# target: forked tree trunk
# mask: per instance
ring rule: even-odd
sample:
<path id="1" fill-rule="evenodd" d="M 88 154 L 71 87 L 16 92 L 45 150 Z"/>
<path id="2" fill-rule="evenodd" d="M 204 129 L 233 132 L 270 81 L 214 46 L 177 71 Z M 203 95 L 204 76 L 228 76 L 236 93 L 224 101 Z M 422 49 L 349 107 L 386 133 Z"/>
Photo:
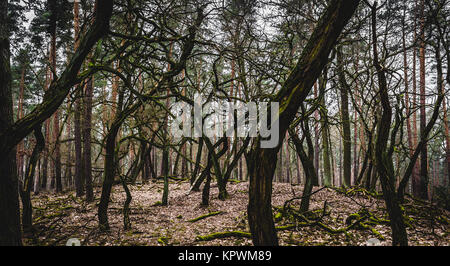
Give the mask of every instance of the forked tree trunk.
<path id="1" fill-rule="evenodd" d="M 392 231 L 392 244 L 395 246 L 407 246 L 408 242 L 405 224 L 403 220 L 403 213 L 401 209 L 395 188 L 394 182 L 395 178 L 394 168 L 392 160 L 392 153 L 387 145 L 388 143 L 390 132 L 392 116 L 392 109 L 390 105 L 385 70 L 381 66 L 379 62 L 377 46 L 376 21 L 377 2 L 371 7 L 372 11 L 372 35 L 374 64 L 377 71 L 379 86 L 379 93 L 381 102 L 382 110 L 381 118 L 378 122 L 377 138 L 375 148 L 375 158 L 383 192 L 383 196 L 385 201 L 390 220 L 390 223 Z"/>
<path id="2" fill-rule="evenodd" d="M 27 167 L 25 176 L 22 188 L 20 188 L 20 194 L 22 202 L 23 209 L 22 214 L 22 224 L 23 232 L 27 234 L 32 233 L 32 204 L 30 195 L 34 176 L 35 174 L 36 165 L 37 165 L 40 152 L 44 149 L 45 143 L 44 137 L 41 131 L 41 124 L 35 128 L 34 133 L 36 140 L 36 144 L 34 148 Z"/>
<path id="3" fill-rule="evenodd" d="M 289 133 L 294 143 L 298 155 L 301 160 L 303 167 L 305 170 L 305 181 L 302 198 L 300 203 L 300 207 L 299 209 L 301 213 L 306 213 L 309 209 L 311 194 L 314 185 L 313 183 L 317 172 L 314 165 L 314 150 L 309 130 L 309 128 L 305 125 L 303 129 L 303 137 L 301 140 L 293 130 L 289 130 Z M 305 151 L 303 147 L 303 143 L 306 138 L 308 149 L 308 155 Z"/>

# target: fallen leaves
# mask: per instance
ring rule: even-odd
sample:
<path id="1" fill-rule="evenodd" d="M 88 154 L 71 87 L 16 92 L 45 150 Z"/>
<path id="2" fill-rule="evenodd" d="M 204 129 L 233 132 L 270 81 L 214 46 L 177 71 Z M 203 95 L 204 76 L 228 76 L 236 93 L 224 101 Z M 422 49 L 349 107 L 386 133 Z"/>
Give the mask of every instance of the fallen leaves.
<path id="1" fill-rule="evenodd" d="M 98 231 L 97 216 L 97 207 L 95 203 L 99 201 L 100 191 L 98 187 L 95 192 L 96 200 L 89 205 L 81 199 L 75 197 L 73 191 L 60 195 L 42 194 L 33 197 L 34 237 L 27 236 L 25 243 L 29 245 L 65 245 L 69 238 L 79 238 L 82 245 L 251 245 L 251 240 L 248 236 L 249 229 L 247 223 L 246 211 L 248 200 L 248 182 L 230 182 L 227 187 L 229 198 L 224 201 L 218 199 L 218 191 L 216 186 L 211 186 L 211 195 L 210 206 L 206 208 L 201 206 L 201 192 L 189 192 L 189 182 L 170 182 L 169 206 L 154 204 L 162 198 L 162 182 L 148 184 L 129 186 L 133 197 L 130 207 L 131 230 L 123 231 L 122 207 L 126 196 L 120 186 L 115 186 L 112 192 L 110 206 L 108 213 L 111 230 L 106 233 Z M 299 205 L 299 199 L 292 200 L 302 194 L 301 187 L 288 184 L 274 183 L 272 200 L 280 245 L 326 245 L 330 246 L 349 245 L 367 245 L 367 240 L 373 238 L 379 239 L 381 245 L 391 245 L 391 240 L 389 224 L 380 220 L 386 221 L 387 217 L 383 200 L 379 197 L 360 190 L 346 191 L 325 188 L 312 195 L 310 209 L 313 216 L 322 215 L 321 224 L 335 230 L 348 227 L 345 220 L 366 208 L 374 217 L 365 219 L 370 226 L 369 230 L 356 227 L 338 234 L 329 232 L 319 225 L 307 226 L 299 226 L 300 222 L 282 216 L 279 211 L 289 200 L 289 205 L 294 208 Z M 449 226 L 444 224 L 450 217 L 448 212 L 438 209 L 430 211 L 427 206 L 410 200 L 405 206 L 405 210 L 408 215 L 408 235 L 410 245 L 450 245 Z M 221 232 L 241 232 L 223 237 L 206 239 L 209 241 L 198 241 L 200 236 L 216 235 Z M 369 223 L 371 219 L 379 219 L 377 223 Z M 326 200 L 325 211 L 323 209 Z"/>

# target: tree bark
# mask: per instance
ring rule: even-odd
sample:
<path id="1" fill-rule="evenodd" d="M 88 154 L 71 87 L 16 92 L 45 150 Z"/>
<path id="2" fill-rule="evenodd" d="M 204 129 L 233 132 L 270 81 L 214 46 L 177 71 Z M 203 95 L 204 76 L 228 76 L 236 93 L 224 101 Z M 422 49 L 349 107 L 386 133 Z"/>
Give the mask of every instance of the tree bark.
<path id="1" fill-rule="evenodd" d="M 34 133 L 36 140 L 36 144 L 34 148 L 27 167 L 25 176 L 22 188 L 20 190 L 20 194 L 22 202 L 23 209 L 22 214 L 22 227 L 24 233 L 32 233 L 32 204 L 30 195 L 33 182 L 34 175 L 40 152 L 44 149 L 45 145 L 44 137 L 41 131 L 41 125 L 39 125 L 35 128 Z"/>
<path id="2" fill-rule="evenodd" d="M 23 105 L 24 97 L 24 91 L 25 83 L 24 85 L 26 65 L 22 66 L 20 82 L 19 94 L 18 105 L 17 120 L 21 119 L 24 115 Z M 24 145 L 24 141 L 21 141 L 17 147 L 17 155 L 18 177 L 19 180 L 23 179 L 24 173 L 23 169 L 24 165 L 24 152 L 25 154 Z"/>
<path id="3" fill-rule="evenodd" d="M 348 95 L 350 88 L 346 80 L 343 64 L 344 64 L 343 59 L 342 49 L 340 46 L 337 50 L 338 72 L 340 86 L 341 106 L 341 110 L 342 130 L 343 134 L 342 138 L 343 146 L 343 181 L 342 185 L 345 187 L 351 187 L 351 164 L 352 166 L 351 157 L 351 134 L 350 127 L 349 104 Z"/>
<path id="4" fill-rule="evenodd" d="M 91 203 L 94 199 L 92 179 L 92 173 L 91 150 L 91 138 L 92 116 L 92 105 L 93 89 L 94 77 L 91 77 L 87 82 L 85 87 L 84 108 L 83 131 L 83 157 L 84 161 L 83 166 L 83 174 L 85 182 L 86 196 L 86 201 Z"/>
<path id="5" fill-rule="evenodd" d="M 374 64 L 377 71 L 377 75 L 379 84 L 379 92 L 382 109 L 382 113 L 381 118 L 378 122 L 377 138 L 375 148 L 375 158 L 385 201 L 390 220 L 392 232 L 392 242 L 393 246 L 407 246 L 408 242 L 405 224 L 403 220 L 403 212 L 401 210 L 394 183 L 395 177 L 392 159 L 392 154 L 387 146 L 388 143 L 392 117 L 392 109 L 390 105 L 385 70 L 379 63 L 377 47 L 376 20 L 377 2 L 371 7 L 372 11 L 372 35 Z"/>
<path id="6" fill-rule="evenodd" d="M 82 179 L 83 172 L 82 151 L 82 139 L 81 124 L 82 102 L 82 94 L 81 85 L 77 85 L 75 97 L 74 125 L 75 153 L 75 170 L 74 177 L 76 192 L 76 197 L 82 197 L 84 193 L 84 189 Z M 74 16 L 74 40 L 75 38 L 74 48 L 76 51 L 79 47 L 80 36 L 79 13 L 79 2 L 74 0 L 74 10 L 73 8 Z"/>
<path id="7" fill-rule="evenodd" d="M 314 126 L 314 166 L 316 173 L 314 177 L 313 178 L 313 185 L 315 186 L 319 186 L 319 169 L 320 155 L 319 138 L 320 140 L 319 131 L 319 112 L 317 109 L 314 113 L 314 119 L 315 117 Z M 314 85 L 314 97 L 317 99 L 319 97 L 318 92 L 318 86 L 317 81 Z"/>
<path id="8" fill-rule="evenodd" d="M 2 155 L 0 161 L 0 246 L 15 246 L 22 245 L 20 223 L 20 215 L 18 193 L 18 188 L 15 146 L 18 142 L 8 149 L 0 149 Z M 13 124 L 13 110 L 11 86 L 12 78 L 10 64 L 10 49 L 8 21 L 8 1 L 0 1 L 0 136 L 10 128 Z"/>
<path id="9" fill-rule="evenodd" d="M 419 44 L 420 44 L 419 51 L 420 75 L 420 134 L 422 135 L 426 127 L 426 107 L 425 76 L 425 30 L 424 5 L 424 0 L 421 0 L 420 5 L 420 18 L 421 32 Z M 427 190 L 428 186 L 428 159 L 427 146 L 428 145 L 424 144 L 421 151 L 420 170 L 420 175 L 418 187 L 419 187 L 419 197 L 423 199 L 428 199 L 428 194 Z"/>
<path id="10" fill-rule="evenodd" d="M 328 112 L 325 101 L 325 91 L 327 79 L 327 69 L 325 68 L 319 81 L 319 89 L 321 94 L 324 96 L 320 98 L 321 102 L 320 103 L 321 107 L 319 108 L 321 120 L 322 134 L 322 144 L 323 150 L 322 154 L 323 162 L 323 186 L 331 186 L 332 184 L 331 164 L 330 160 L 329 137 L 329 130 L 328 119 L 327 114 Z"/>
<path id="11" fill-rule="evenodd" d="M 61 156 L 59 138 L 60 127 L 59 122 L 59 110 L 57 109 L 53 115 L 53 129 L 54 151 L 54 160 L 53 158 L 54 173 L 55 189 L 56 193 L 62 192 L 61 168 Z M 52 78 L 51 77 L 52 82 L 56 79 L 55 75 L 56 71 L 56 26 L 55 24 L 54 30 L 52 33 L 51 38 L 50 61 L 51 68 Z M 56 24 L 56 21 L 54 23 Z"/>

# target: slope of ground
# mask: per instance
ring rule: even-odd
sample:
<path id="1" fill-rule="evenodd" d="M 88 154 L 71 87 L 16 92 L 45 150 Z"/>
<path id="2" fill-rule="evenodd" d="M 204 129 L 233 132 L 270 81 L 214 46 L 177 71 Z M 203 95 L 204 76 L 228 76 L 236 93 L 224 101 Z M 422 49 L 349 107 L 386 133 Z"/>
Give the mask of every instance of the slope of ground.
<path id="1" fill-rule="evenodd" d="M 130 207 L 131 230 L 123 230 L 122 211 L 125 194 L 121 186 L 114 186 L 109 211 L 110 232 L 105 233 L 98 230 L 96 213 L 100 195 L 99 188 L 95 190 L 96 200 L 91 204 L 87 204 L 81 199 L 76 198 L 72 192 L 56 195 L 50 193 L 33 196 L 33 213 L 35 229 L 34 237 L 27 236 L 24 242 L 28 245 L 65 245 L 69 238 L 78 238 L 82 245 L 251 245 L 251 241 L 244 232 L 249 232 L 247 222 L 246 211 L 248 199 L 248 182 L 232 183 L 228 185 L 229 198 L 225 201 L 217 199 L 217 187 L 212 187 L 210 207 L 200 207 L 201 192 L 189 192 L 189 182 L 174 182 L 170 184 L 169 206 L 158 206 L 162 196 L 163 183 L 157 182 L 143 185 L 129 185 L 133 197 Z M 287 184 L 274 183 L 273 194 L 274 215 L 281 245 L 366 245 L 369 239 L 378 239 L 380 245 L 391 245 L 390 229 L 383 202 L 380 197 L 361 189 L 355 189 L 344 192 L 336 189 L 324 188 L 311 196 L 310 212 L 304 215 L 298 213 L 299 200 L 291 199 L 301 196 L 301 186 L 294 186 Z M 450 245 L 449 226 L 449 213 L 425 202 L 415 201 L 409 199 L 405 206 L 405 220 L 408 226 L 409 245 Z M 211 236 L 212 233 L 237 231 L 238 236 L 201 241 L 201 236 Z M 214 215 L 195 221 L 191 220 L 210 213 Z"/>

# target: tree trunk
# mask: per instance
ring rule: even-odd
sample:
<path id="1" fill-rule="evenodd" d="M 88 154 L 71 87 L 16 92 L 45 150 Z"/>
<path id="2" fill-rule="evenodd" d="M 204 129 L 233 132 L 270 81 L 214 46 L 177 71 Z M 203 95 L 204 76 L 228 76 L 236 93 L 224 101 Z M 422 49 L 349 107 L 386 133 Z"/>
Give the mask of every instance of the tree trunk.
<path id="1" fill-rule="evenodd" d="M 86 201 L 91 203 L 94 199 L 92 179 L 92 173 L 91 150 L 91 138 L 92 116 L 92 103 L 93 91 L 94 77 L 91 77 L 87 82 L 85 87 L 84 108 L 83 131 L 83 157 L 84 161 L 83 168 L 83 175 L 85 180 L 86 188 Z"/>
<path id="2" fill-rule="evenodd" d="M 314 113 L 314 119 L 315 117 L 314 124 L 314 168 L 316 172 L 315 176 L 313 176 L 313 185 L 315 186 L 319 186 L 319 169 L 320 155 L 319 138 L 320 140 L 319 131 L 319 112 L 317 109 Z M 318 92 L 318 86 L 317 81 L 314 85 L 314 97 L 317 99 L 319 97 Z"/>
<path id="3" fill-rule="evenodd" d="M 109 229 L 109 225 L 107 213 L 109 203 L 110 195 L 116 172 L 116 161 L 115 157 L 116 137 L 119 129 L 119 125 L 114 125 L 108 133 L 105 146 L 106 146 L 105 164 L 104 171 L 104 178 L 100 202 L 98 206 L 98 211 L 99 225 L 100 229 L 105 231 Z"/>
<path id="4" fill-rule="evenodd" d="M 15 143 L 10 150 L 2 150 L 2 155 L 0 159 L 0 246 L 15 246 L 22 245 L 20 223 L 20 215 L 18 193 L 16 158 Z M 8 20 L 8 1 L 1 1 L 0 4 L 0 116 L 2 119 L 2 123 L 0 123 L 0 133 L 4 133 L 13 123 L 13 110 L 11 86 L 12 78 L 10 64 L 10 50 Z"/>
<path id="5" fill-rule="evenodd" d="M 444 96 L 443 103 L 443 115 L 444 127 L 444 131 L 446 146 L 446 150 L 447 172 L 447 176 L 449 183 L 447 184 L 450 184 L 450 137 L 448 121 L 447 110 L 445 99 L 445 97 Z M 444 88 L 444 86 L 442 86 L 442 91 Z"/>
<path id="6" fill-rule="evenodd" d="M 24 89 L 25 83 L 24 85 L 26 65 L 22 66 L 20 82 L 19 94 L 18 105 L 17 120 L 23 118 L 24 114 L 23 106 L 24 96 Z M 18 178 L 20 180 L 22 180 L 24 172 L 23 170 L 24 164 L 24 152 L 25 154 L 24 145 L 24 141 L 21 141 L 17 147 L 17 156 Z"/>
<path id="7" fill-rule="evenodd" d="M 413 146 L 416 147 L 418 143 L 417 117 L 417 111 L 416 113 L 417 105 L 416 98 L 417 92 L 417 88 L 416 65 L 416 56 L 417 58 L 416 46 L 414 46 L 413 51 L 413 56 L 412 85 L 413 89 L 412 98 L 413 98 L 412 109 L 414 110 L 412 123 L 413 129 Z M 415 196 L 419 196 L 419 186 L 420 178 L 419 174 L 420 170 L 420 161 L 417 161 L 414 167 L 413 172 L 413 176 L 412 183 L 413 193 Z M 413 32 L 414 36 L 414 43 L 418 42 L 417 41 L 417 19 L 415 16 L 414 21 L 414 28 Z"/>
<path id="8" fill-rule="evenodd" d="M 161 172 L 163 176 L 164 180 L 163 194 L 162 197 L 162 206 L 167 206 L 168 204 L 168 199 L 169 189 L 168 185 L 169 167 L 169 148 L 167 144 L 167 142 L 163 149 L 162 162 L 162 168 Z"/>
<path id="9" fill-rule="evenodd" d="M 406 229 L 403 219 L 403 215 L 395 189 L 395 185 L 394 183 L 395 177 L 392 159 L 392 154 L 387 146 L 388 143 L 392 116 L 392 109 L 390 105 L 385 70 L 381 66 L 378 59 L 376 25 L 376 17 L 377 3 L 376 1 L 372 7 L 372 35 L 374 64 L 377 71 L 379 86 L 379 92 L 382 108 L 382 114 L 381 118 L 378 122 L 378 128 L 375 149 L 375 158 L 380 179 L 387 210 L 389 215 L 392 232 L 392 244 L 395 246 L 407 246 L 408 244 Z"/>
<path id="10" fill-rule="evenodd" d="M 340 87 L 341 105 L 341 110 L 342 130 L 343 134 L 342 138 L 343 146 L 343 181 L 342 185 L 345 187 L 351 187 L 351 167 L 352 163 L 351 160 L 351 134 L 350 127 L 349 104 L 348 95 L 350 88 L 346 80 L 343 64 L 344 64 L 343 59 L 342 48 L 338 48 L 337 51 L 338 71 Z"/>
<path id="11" fill-rule="evenodd" d="M 82 97 L 80 86 L 82 85 L 78 85 L 76 89 L 75 99 L 74 122 L 74 131 L 75 153 L 75 170 L 74 177 L 76 192 L 76 197 L 82 197 L 84 193 L 82 178 L 83 173 L 82 168 L 82 143 L 81 124 L 82 102 L 81 95 Z M 79 45 L 80 30 L 79 21 L 79 2 L 74 0 L 74 10 L 73 8 L 74 16 L 74 31 L 75 35 L 74 37 L 75 41 L 74 46 L 74 50 L 78 49 Z"/>
<path id="12" fill-rule="evenodd" d="M 35 173 L 35 169 L 37 164 L 40 152 L 44 149 L 45 145 L 44 137 L 41 131 L 41 127 L 40 125 L 35 128 L 34 133 L 36 140 L 36 144 L 34 148 L 27 167 L 25 176 L 22 188 L 20 188 L 20 197 L 21 195 L 23 209 L 22 214 L 22 226 L 24 234 L 32 233 L 32 204 L 30 194 Z"/>
<path id="13" fill-rule="evenodd" d="M 196 161 L 192 175 L 190 180 L 190 184 L 193 185 L 196 180 L 197 176 L 197 175 L 199 171 L 201 160 L 203 145 L 204 141 L 202 137 L 201 136 L 198 140 L 199 143 L 197 149 L 196 157 Z"/>
<path id="14" fill-rule="evenodd" d="M 83 172 L 82 148 L 82 141 L 81 118 L 82 107 L 81 98 L 81 89 L 77 88 L 76 98 L 75 102 L 74 125 L 75 150 L 75 176 L 74 176 L 76 191 L 76 196 L 81 198 L 84 194 L 84 188 L 82 180 Z"/>
<path id="15" fill-rule="evenodd" d="M 421 32 L 419 44 L 420 44 L 419 51 L 420 75 L 420 132 L 421 136 L 424 132 L 426 125 L 426 104 L 425 100 L 426 96 L 425 87 L 425 31 L 424 4 L 424 0 L 421 0 L 420 5 L 420 16 Z M 427 145 L 423 145 L 421 152 L 420 171 L 420 175 L 418 187 L 419 187 L 419 197 L 423 199 L 428 199 L 427 191 L 428 185 L 428 160 Z"/>
<path id="16" fill-rule="evenodd" d="M 304 213 L 309 210 L 310 200 L 311 193 L 314 185 L 313 181 L 317 172 L 314 165 L 314 158 L 315 146 L 313 149 L 313 146 L 308 126 L 306 124 L 303 128 L 303 136 L 302 141 L 293 130 L 290 130 L 289 133 L 293 141 L 296 148 L 297 153 L 301 160 L 303 167 L 305 170 L 305 181 L 302 198 L 300 204 L 300 212 Z M 303 144 L 305 137 L 307 141 L 308 150 L 308 154 L 304 151 Z"/>
<path id="17" fill-rule="evenodd" d="M 201 205 L 205 207 L 208 206 L 209 206 L 210 190 L 211 176 L 210 169 L 209 167 L 205 169 L 206 181 L 203 188 L 202 195 L 202 201 Z M 212 160 L 210 154 L 208 154 L 208 161 Z"/>
<path id="18" fill-rule="evenodd" d="M 53 115 L 53 129 L 54 151 L 54 176 L 56 193 L 62 192 L 61 168 L 61 156 L 59 138 L 60 127 L 59 122 L 59 110 L 57 109 Z M 54 73 L 56 73 L 56 25 L 55 30 L 52 34 L 51 39 L 50 61 L 52 72 L 52 83 L 55 79 Z"/>
<path id="19" fill-rule="evenodd" d="M 332 186 L 332 179 L 331 168 L 330 157 L 329 140 L 328 142 L 329 136 L 329 129 L 327 113 L 327 109 L 325 101 L 325 92 L 327 77 L 327 71 L 325 68 L 319 82 L 319 89 L 323 95 L 320 102 L 321 108 L 319 108 L 320 112 L 322 131 L 322 145 L 323 153 L 322 151 L 323 165 L 323 186 Z"/>

